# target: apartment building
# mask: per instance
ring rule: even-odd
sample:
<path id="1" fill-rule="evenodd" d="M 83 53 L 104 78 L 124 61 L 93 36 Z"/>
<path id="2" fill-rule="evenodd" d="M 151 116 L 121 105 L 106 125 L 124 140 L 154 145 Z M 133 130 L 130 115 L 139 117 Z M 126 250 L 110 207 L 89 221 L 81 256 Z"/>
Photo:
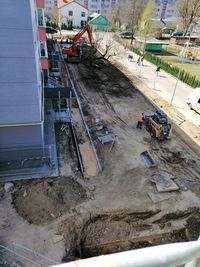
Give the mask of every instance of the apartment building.
<path id="1" fill-rule="evenodd" d="M 44 148 L 43 105 L 43 77 L 42 72 L 47 74 L 48 70 L 48 66 L 44 12 L 44 0 L 22 0 L 18 1 L 10 0 L 1 0 L 0 3 L 0 68 L 0 123 L 0 164 L 4 154 L 8 161 L 10 156 L 12 161 L 20 157 L 20 152 L 24 147 L 23 157 L 34 157 L 34 151 L 39 151 L 35 148 Z M 8 155 L 5 151 L 9 151 Z"/>
<path id="2" fill-rule="evenodd" d="M 90 14 L 95 12 L 98 13 L 103 13 L 105 14 L 111 12 L 114 5 L 119 1 L 117 0 L 76 0 L 76 2 L 80 4 L 86 8 L 89 12 Z M 63 2 L 64 3 L 68 3 L 73 1 L 69 0 L 57 0 L 58 6 L 61 6 Z"/>
<path id="3" fill-rule="evenodd" d="M 117 2 L 117 0 L 82 0 L 81 2 L 87 7 L 90 13 L 96 12 L 99 13 L 109 13 L 113 10 L 112 9 Z"/>
<path id="4" fill-rule="evenodd" d="M 156 11 L 156 15 L 155 17 L 156 19 L 160 19 L 170 21 L 174 20 L 177 14 L 177 11 L 176 6 L 177 0 L 155 0 Z"/>
<path id="5" fill-rule="evenodd" d="M 45 14 L 49 14 L 50 15 L 54 9 L 58 4 L 58 0 L 45 0 L 44 5 L 45 3 Z"/>

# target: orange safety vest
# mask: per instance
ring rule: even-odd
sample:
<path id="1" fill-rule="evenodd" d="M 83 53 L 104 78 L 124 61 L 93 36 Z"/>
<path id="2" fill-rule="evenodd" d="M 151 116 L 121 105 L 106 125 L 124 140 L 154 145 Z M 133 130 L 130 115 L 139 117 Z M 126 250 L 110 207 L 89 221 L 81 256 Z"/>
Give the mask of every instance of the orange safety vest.
<path id="1" fill-rule="evenodd" d="M 138 122 L 143 122 L 144 117 L 141 113 L 139 116 L 138 114 Z"/>

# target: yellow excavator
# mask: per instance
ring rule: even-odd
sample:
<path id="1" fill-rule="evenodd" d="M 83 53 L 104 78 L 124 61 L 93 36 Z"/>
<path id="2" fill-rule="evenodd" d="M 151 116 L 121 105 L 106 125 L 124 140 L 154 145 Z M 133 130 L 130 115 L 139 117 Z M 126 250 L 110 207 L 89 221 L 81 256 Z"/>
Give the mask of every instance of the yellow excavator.
<path id="1" fill-rule="evenodd" d="M 166 115 L 160 110 L 156 110 L 156 112 L 154 113 L 146 114 L 144 118 L 144 123 L 146 127 L 146 129 L 150 134 L 153 138 L 157 138 L 158 140 L 162 140 L 169 139 L 169 138 L 171 135 L 172 128 L 172 124 L 168 122 L 168 119 Z"/>

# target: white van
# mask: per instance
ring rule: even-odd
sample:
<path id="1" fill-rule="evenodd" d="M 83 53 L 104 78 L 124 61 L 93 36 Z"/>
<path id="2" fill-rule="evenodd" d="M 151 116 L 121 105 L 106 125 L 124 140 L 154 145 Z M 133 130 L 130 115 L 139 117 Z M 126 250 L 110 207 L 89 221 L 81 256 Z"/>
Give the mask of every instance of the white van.
<path id="1" fill-rule="evenodd" d="M 192 109 L 199 113 L 200 115 L 200 88 L 197 88 L 193 90 L 190 95 L 188 100 L 187 101 L 188 106 Z"/>

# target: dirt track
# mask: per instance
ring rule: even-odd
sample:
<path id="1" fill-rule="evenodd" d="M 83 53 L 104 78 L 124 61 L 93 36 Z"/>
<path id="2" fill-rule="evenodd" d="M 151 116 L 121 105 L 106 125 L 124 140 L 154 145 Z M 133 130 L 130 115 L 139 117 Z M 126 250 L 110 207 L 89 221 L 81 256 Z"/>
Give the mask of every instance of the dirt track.
<path id="1" fill-rule="evenodd" d="M 177 136 L 173 135 L 172 139 L 161 143 L 151 138 L 145 130 L 136 130 L 136 119 L 139 112 L 147 112 L 152 109 L 123 73 L 106 61 L 102 59 L 91 62 L 84 60 L 79 64 L 70 64 L 69 69 L 73 77 L 83 104 L 85 116 L 96 144 L 97 151 L 103 165 L 103 173 L 95 177 L 83 180 L 74 167 L 74 153 L 71 148 L 69 132 L 59 134 L 59 158 L 61 177 L 54 180 L 45 179 L 41 181 L 24 183 L 18 183 L 12 196 L 13 208 L 10 207 L 10 198 L 6 195 L 0 205 L 4 219 L 1 223 L 2 232 L 0 238 L 7 240 L 17 239 L 26 244 L 40 248 L 41 252 L 48 256 L 53 249 L 55 255 L 58 247 L 41 246 L 42 239 L 38 237 L 36 244 L 30 241 L 36 231 L 33 224 L 27 227 L 27 221 L 36 225 L 49 239 L 52 239 L 52 230 L 64 236 L 66 254 L 77 257 L 83 257 L 112 252 L 170 242 L 197 239 L 200 230 L 199 195 L 200 160 Z M 169 176 L 180 186 L 179 191 L 168 193 L 158 193 L 155 184 L 149 180 L 159 172 Z M 95 130 L 94 123 L 96 117 L 111 130 L 112 136 L 116 138 L 115 146 L 111 148 L 111 144 L 101 144 L 98 139 L 99 130 Z M 141 152 L 149 150 L 159 167 L 152 169 L 146 168 L 140 156 Z M 21 223 L 27 229 L 32 229 L 23 239 L 23 233 L 16 235 L 16 229 L 22 229 L 17 225 Z M 5 226 L 5 221 L 9 219 L 10 213 L 16 220 L 15 227 Z M 8 215 L 3 207 L 6 202 L 10 210 Z M 150 196 L 154 196 L 154 203 Z M 19 214 L 15 214 L 14 207 Z M 58 250 L 57 259 L 60 254 Z M 23 222 L 19 215 L 23 217 Z"/>

